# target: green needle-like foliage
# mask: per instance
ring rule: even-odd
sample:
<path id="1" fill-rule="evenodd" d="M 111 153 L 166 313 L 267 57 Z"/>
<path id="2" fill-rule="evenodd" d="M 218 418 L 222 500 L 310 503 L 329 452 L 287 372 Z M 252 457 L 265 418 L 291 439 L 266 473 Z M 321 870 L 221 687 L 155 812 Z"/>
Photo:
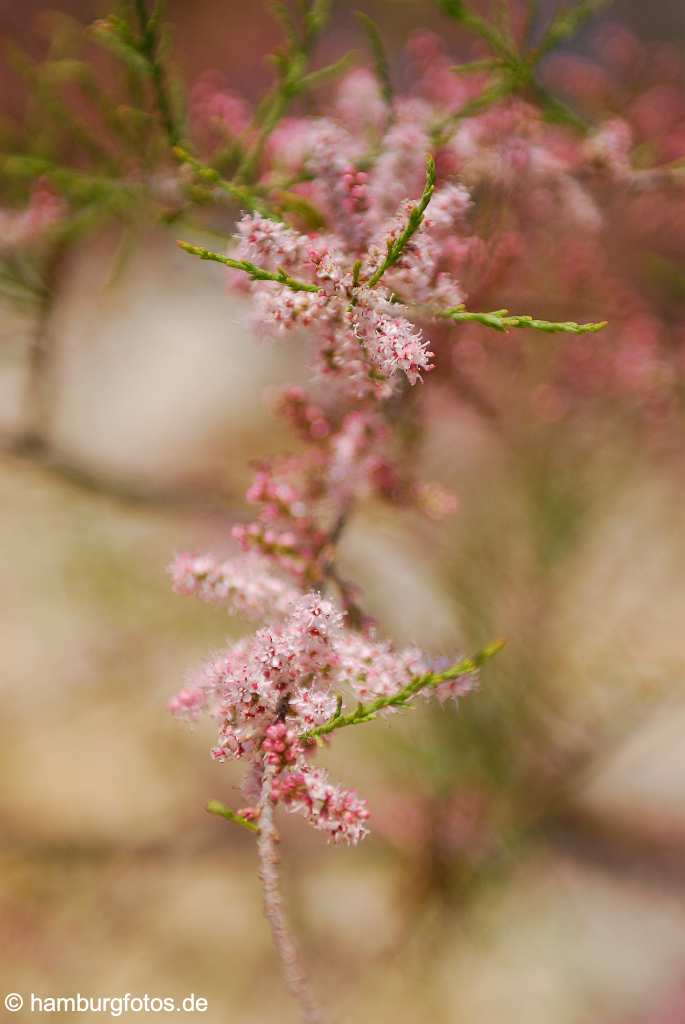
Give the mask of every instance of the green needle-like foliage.
<path id="1" fill-rule="evenodd" d="M 319 286 L 313 284 L 296 280 L 291 277 L 280 267 L 275 273 L 259 267 L 248 261 L 232 259 L 214 251 L 179 240 L 176 244 L 184 251 L 205 260 L 217 262 L 230 268 L 243 271 L 253 280 L 273 281 L 295 291 L 320 292 Z"/>
<path id="2" fill-rule="evenodd" d="M 472 11 L 463 0 L 438 0 L 438 4 L 445 14 L 482 38 L 492 52 L 493 58 L 464 64 L 453 69 L 458 74 L 488 71 L 492 77 L 481 93 L 445 118 L 434 127 L 433 136 L 438 142 L 448 138 L 460 121 L 481 113 L 489 107 L 510 95 L 522 95 L 537 102 L 547 120 L 566 124 L 584 133 L 588 126 L 576 113 L 542 87 L 536 78 L 536 72 L 542 58 L 559 43 L 575 33 L 585 20 L 609 4 L 613 0 L 580 0 L 572 7 L 563 9 L 550 22 L 537 45 L 529 49 L 524 45 L 520 51 L 508 32 Z"/>
<path id="3" fill-rule="evenodd" d="M 440 318 L 449 319 L 456 323 L 476 322 L 501 332 L 505 332 L 511 329 L 519 329 L 528 328 L 547 333 L 561 333 L 578 335 L 598 332 L 607 326 L 607 321 L 584 323 L 577 323 L 569 321 L 556 322 L 538 319 L 529 315 L 510 316 L 506 309 L 489 312 L 477 312 L 467 311 L 462 306 L 433 314 Z"/>

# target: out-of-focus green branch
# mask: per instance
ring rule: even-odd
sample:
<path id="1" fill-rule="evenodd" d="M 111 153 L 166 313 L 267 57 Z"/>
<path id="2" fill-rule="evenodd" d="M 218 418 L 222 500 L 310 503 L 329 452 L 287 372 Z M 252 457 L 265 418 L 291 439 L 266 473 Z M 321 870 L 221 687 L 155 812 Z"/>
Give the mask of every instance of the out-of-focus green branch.
<path id="1" fill-rule="evenodd" d="M 233 179 L 238 184 L 252 179 L 261 158 L 267 140 L 286 112 L 292 100 L 319 76 L 339 69 L 340 62 L 314 74 L 308 71 L 309 62 L 314 45 L 327 20 L 330 6 L 328 0 L 310 0 L 304 11 L 301 28 L 297 25 L 284 4 L 276 2 L 274 9 L 286 32 L 286 46 L 283 51 L 275 54 L 273 58 L 277 73 L 277 81 L 260 105 L 253 126 L 257 131 L 256 138 L 244 152 Z"/>
<path id="2" fill-rule="evenodd" d="M 57 164 L 46 158 L 27 155 L 0 153 L 0 172 L 9 177 L 23 178 L 30 181 L 43 177 L 53 182 L 63 195 L 80 203 L 97 201 L 112 202 L 122 202 L 143 197 L 144 188 L 143 184 L 103 175 L 91 174 Z"/>
<path id="3" fill-rule="evenodd" d="M 561 42 L 575 34 L 584 22 L 611 4 L 614 0 L 579 0 L 575 6 L 557 13 L 546 29 L 541 40 L 532 52 L 536 62 L 553 49 Z"/>
<path id="4" fill-rule="evenodd" d="M 582 119 L 561 101 L 548 92 L 536 79 L 536 72 L 541 59 L 560 42 L 572 35 L 585 20 L 609 4 L 613 0 L 579 0 L 572 8 L 561 11 L 552 19 L 537 45 L 527 48 L 527 39 L 523 49 L 518 49 L 508 33 L 473 12 L 463 0 L 438 0 L 438 4 L 446 14 L 483 39 L 493 53 L 494 57 L 454 67 L 455 73 L 461 74 L 488 71 L 492 79 L 479 94 L 445 117 L 432 129 L 436 142 L 447 140 L 461 121 L 481 113 L 497 102 L 511 95 L 529 96 L 537 102 L 547 120 L 565 123 L 579 131 L 586 132 L 588 127 Z"/>
<path id="5" fill-rule="evenodd" d="M 506 61 L 510 60 L 513 54 L 506 40 L 497 27 L 471 10 L 463 0 L 438 0 L 439 5 L 446 14 L 461 24 L 467 29 L 482 38 L 494 52 Z"/>

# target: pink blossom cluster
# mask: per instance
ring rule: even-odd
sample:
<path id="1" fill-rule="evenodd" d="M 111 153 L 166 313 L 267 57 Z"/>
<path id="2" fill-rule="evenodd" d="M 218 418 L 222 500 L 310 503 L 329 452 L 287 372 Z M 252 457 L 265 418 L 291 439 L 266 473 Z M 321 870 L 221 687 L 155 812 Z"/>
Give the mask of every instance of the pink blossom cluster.
<path id="1" fill-rule="evenodd" d="M 184 553 L 176 556 L 169 568 L 174 592 L 187 596 L 196 596 L 209 603 L 227 605 L 233 614 L 256 619 L 262 618 L 269 612 L 280 614 L 290 607 L 294 594 L 293 588 L 269 572 L 268 566 L 257 557 L 220 561 L 208 554 L 197 556 Z"/>
<path id="2" fill-rule="evenodd" d="M 659 170 L 685 154 L 685 75 L 680 58 L 668 46 L 648 47 L 621 29 L 609 27 L 599 42 L 600 60 L 567 55 L 550 59 L 545 78 L 597 127 L 585 133 L 548 121 L 542 109 L 513 95 L 472 116 L 450 120 L 452 114 L 479 96 L 489 83 L 488 72 L 455 76 L 454 61 L 434 34 L 416 33 L 408 48 L 417 75 L 411 97 L 399 94 L 388 104 L 373 73 L 359 68 L 342 78 L 323 116 L 284 118 L 267 141 L 259 166 L 259 186 L 267 191 L 282 181 L 316 212 L 321 224 L 313 228 L 295 213 L 283 224 L 251 213 L 241 220 L 234 255 L 274 271 L 279 268 L 318 291 L 295 291 L 270 280 L 250 283 L 255 321 L 261 330 L 280 337 L 304 327 L 312 340 L 317 374 L 357 400 L 387 398 L 405 382 L 417 383 L 440 357 L 443 381 L 452 381 L 460 399 L 487 410 L 532 354 L 524 336 L 493 337 L 479 325 L 450 326 L 435 314 L 467 301 L 472 308 L 530 309 L 531 296 L 540 296 L 539 316 L 564 320 L 570 295 L 582 296 L 579 319 L 607 318 L 611 325 L 599 342 L 591 335 L 556 342 L 531 408 L 534 415 L 551 420 L 566 416 L 579 401 L 611 397 L 637 398 L 646 409 L 666 411 L 676 399 L 685 363 L 685 313 L 664 311 L 642 255 L 652 251 L 657 259 L 676 260 L 685 238 L 685 191 Z M 427 151 L 435 155 L 439 182 L 418 231 L 409 240 L 399 260 L 369 285 L 422 191 Z"/>
<path id="3" fill-rule="evenodd" d="M 276 780 L 272 789 L 272 798 L 280 802 L 288 811 L 302 814 L 306 820 L 316 828 L 325 833 L 329 841 L 356 843 L 368 833 L 366 822 L 370 815 L 365 801 L 359 798 L 354 791 L 340 788 L 330 783 L 324 772 L 305 763 L 300 767 L 283 772 Z"/>
<path id="4" fill-rule="evenodd" d="M 357 247 L 360 238 L 367 239 L 367 233 L 355 230 L 355 241 L 341 236 L 305 236 L 284 225 L 250 213 L 239 222 L 239 244 L 232 256 L 275 272 L 282 267 L 292 277 L 319 290 L 293 290 L 275 281 L 253 281 L 251 289 L 258 326 L 274 334 L 305 326 L 315 341 L 315 358 L 318 371 L 325 378 L 342 384 L 357 398 L 390 396 L 402 374 L 413 385 L 432 367 L 430 350 L 421 329 L 408 318 L 408 310 L 391 287 L 392 281 L 370 287 L 367 283 L 380 263 L 386 246 L 398 235 L 397 216 L 384 226 L 355 274 L 353 264 L 363 250 Z M 422 262 L 421 255 L 433 250 L 429 243 L 408 249 L 401 262 L 405 281 L 414 280 L 413 300 L 430 299 L 430 289 L 417 290 L 420 283 L 438 272 Z M 346 168 L 339 177 L 347 202 L 356 204 L 357 213 L 344 211 L 345 222 L 364 221 L 370 216 L 358 199 L 362 185 L 349 186 L 350 172 Z"/>
<path id="5" fill-rule="evenodd" d="M 181 592 L 224 602 L 233 611 L 256 610 L 255 594 L 264 595 L 268 589 L 283 595 L 291 593 L 289 602 L 263 610 L 270 623 L 213 657 L 169 703 L 173 715 L 193 721 L 206 711 L 218 722 L 219 736 L 211 755 L 218 761 L 241 759 L 250 763 L 245 789 L 248 798 L 255 798 L 256 779 L 265 763 L 273 769 L 272 800 L 303 816 L 332 840 L 358 841 L 366 832 L 367 804 L 355 794 L 329 782 L 324 772 L 310 763 L 317 746 L 306 738 L 307 732 L 345 711 L 337 696 L 346 691 L 361 701 L 395 694 L 415 678 L 432 670 L 427 658 L 415 647 L 397 651 L 388 643 L 351 629 L 334 603 L 317 592 L 296 593 L 274 579 L 267 588 L 264 571 L 250 558 L 217 564 L 208 556 L 192 559 L 182 556 L 170 567 L 175 587 Z M 438 699 L 457 698 L 474 686 L 475 676 L 465 676 L 436 686 Z M 247 808 L 248 817 L 256 812 Z"/>

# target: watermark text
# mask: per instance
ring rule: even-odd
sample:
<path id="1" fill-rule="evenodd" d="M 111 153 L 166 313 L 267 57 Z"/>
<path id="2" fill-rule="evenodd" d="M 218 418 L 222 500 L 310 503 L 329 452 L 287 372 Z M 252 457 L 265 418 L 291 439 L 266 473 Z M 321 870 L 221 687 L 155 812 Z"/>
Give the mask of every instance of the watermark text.
<path id="1" fill-rule="evenodd" d="M 95 996 L 78 993 L 71 995 L 46 995 L 35 993 L 22 994 L 14 992 L 5 995 L 3 1001 L 5 1009 L 11 1013 L 17 1013 L 23 1009 L 37 1014 L 86 1013 L 107 1015 L 117 1018 L 125 1014 L 148 1013 L 205 1013 L 208 1009 L 208 999 L 191 993 L 182 998 L 164 996 L 136 995 L 129 993 L 112 996 Z"/>

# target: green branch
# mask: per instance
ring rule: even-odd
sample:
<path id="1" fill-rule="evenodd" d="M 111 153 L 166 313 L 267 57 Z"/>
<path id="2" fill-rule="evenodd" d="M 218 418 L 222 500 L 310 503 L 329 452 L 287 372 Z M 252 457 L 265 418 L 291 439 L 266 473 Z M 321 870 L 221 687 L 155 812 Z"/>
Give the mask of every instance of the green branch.
<path id="1" fill-rule="evenodd" d="M 267 142 L 274 130 L 285 114 L 290 104 L 296 97 L 332 77 L 339 75 L 351 65 L 354 54 L 348 53 L 336 61 L 322 68 L 309 72 L 304 71 L 307 65 L 307 55 L 301 51 L 297 51 L 294 56 L 281 56 L 278 60 L 280 75 L 278 83 L 267 96 L 261 108 L 261 120 L 256 137 L 251 147 L 244 154 L 235 173 L 235 182 L 241 182 L 253 178 Z"/>
<path id="2" fill-rule="evenodd" d="M 436 687 L 446 682 L 474 672 L 484 663 L 499 652 L 504 645 L 504 641 L 496 641 L 470 657 L 466 657 L 450 668 L 440 673 L 429 673 L 416 677 L 393 695 L 380 697 L 367 704 L 360 703 L 353 713 L 346 715 L 341 714 L 342 706 L 340 700 L 333 716 L 325 723 L 301 734 L 300 739 L 305 742 L 312 741 L 339 729 L 373 720 L 379 712 L 389 707 L 401 708 L 408 707 L 413 697 L 422 690 Z"/>
<path id="3" fill-rule="evenodd" d="M 506 309 L 489 312 L 475 312 L 467 311 L 460 306 L 455 308 L 432 313 L 438 318 L 451 320 L 458 323 L 475 322 L 491 328 L 498 331 L 505 332 L 511 329 L 519 329 L 530 328 L 546 333 L 564 333 L 577 335 L 598 332 L 607 326 L 607 321 L 586 323 L 564 322 L 556 322 L 537 319 L 529 315 L 509 316 Z"/>
<path id="4" fill-rule="evenodd" d="M 55 61 L 47 61 L 38 65 L 15 44 L 11 44 L 8 53 L 8 60 L 15 70 L 22 76 L 29 86 L 37 103 L 41 106 L 47 115 L 51 124 L 59 125 L 64 137 L 71 138 L 86 155 L 109 172 L 115 174 L 118 170 L 118 163 L 115 157 L 85 125 L 82 117 L 75 116 L 61 94 L 61 86 L 69 83 L 69 75 L 74 75 L 77 62 Z"/>
<path id="5" fill-rule="evenodd" d="M 312 71 L 301 77 L 297 85 L 297 93 L 300 93 L 326 82 L 328 79 L 336 77 L 351 67 L 355 59 L 355 55 L 353 51 L 349 51 L 337 60 L 319 69 Z"/>
<path id="6" fill-rule="evenodd" d="M 248 261 L 234 259 L 208 249 L 178 240 L 177 245 L 184 251 L 205 260 L 213 261 L 234 269 L 245 272 L 253 280 L 273 281 L 294 291 L 319 292 L 320 290 L 317 285 L 293 279 L 281 268 L 274 272 L 259 267 Z"/>
<path id="7" fill-rule="evenodd" d="M 207 812 L 224 818 L 244 828 L 253 833 L 259 834 L 259 827 L 254 822 L 242 817 L 220 802 L 216 800 L 210 800 L 206 807 Z"/>
<path id="8" fill-rule="evenodd" d="M 411 238 L 419 228 L 423 220 L 424 213 L 432 197 L 435 185 L 435 162 L 430 154 L 426 162 L 426 180 L 423 193 L 417 205 L 411 209 L 406 226 L 394 242 L 388 242 L 386 256 L 381 264 L 366 283 L 370 287 L 374 287 L 382 277 L 384 273 L 398 261 Z"/>

